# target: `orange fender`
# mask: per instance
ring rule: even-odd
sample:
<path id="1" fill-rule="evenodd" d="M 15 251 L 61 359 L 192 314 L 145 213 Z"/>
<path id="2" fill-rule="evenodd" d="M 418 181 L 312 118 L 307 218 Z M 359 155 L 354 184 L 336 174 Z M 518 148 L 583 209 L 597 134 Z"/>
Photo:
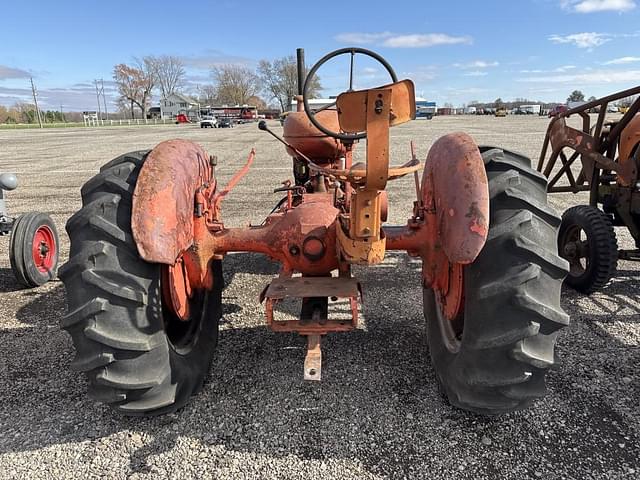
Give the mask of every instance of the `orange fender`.
<path id="1" fill-rule="evenodd" d="M 149 262 L 173 265 L 181 254 L 193 244 L 194 212 L 196 190 L 205 184 L 215 182 L 209 156 L 199 145 L 189 141 L 177 139 L 163 142 L 156 146 L 148 155 L 139 175 L 133 195 L 131 224 L 134 239 L 140 256 Z"/>
<path id="2" fill-rule="evenodd" d="M 436 242 L 441 246 L 450 262 L 465 264 L 473 262 L 484 246 L 487 236 L 489 220 L 489 194 L 487 177 L 483 161 L 477 145 L 471 137 L 464 133 L 453 133 L 444 136 L 437 140 L 429 151 L 422 179 L 422 197 L 426 211 L 435 214 L 437 234 Z"/>

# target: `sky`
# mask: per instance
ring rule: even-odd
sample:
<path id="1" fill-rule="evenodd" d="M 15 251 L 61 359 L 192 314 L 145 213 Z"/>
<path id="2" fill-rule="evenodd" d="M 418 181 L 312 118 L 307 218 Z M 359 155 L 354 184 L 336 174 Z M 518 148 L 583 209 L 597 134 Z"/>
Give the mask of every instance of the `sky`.
<path id="1" fill-rule="evenodd" d="M 117 97 L 112 81 L 113 65 L 133 62 L 136 57 L 167 54 L 181 57 L 187 68 L 186 93 L 196 93 L 198 86 L 212 83 L 211 66 L 235 63 L 254 68 L 261 59 L 271 60 L 294 54 L 297 47 L 304 47 L 308 67 L 329 51 L 353 45 L 377 51 L 393 66 L 399 78 L 410 78 L 415 82 L 417 95 L 442 104 L 446 102 L 458 106 L 474 101 L 511 100 L 520 97 L 550 102 L 564 101 L 574 88 L 598 97 L 640 84 L 640 0 L 587 0 L 403 1 L 295 1 L 150 1 L 144 0 L 76 1 L 4 1 L 0 18 L 0 104 L 8 106 L 20 101 L 30 101 L 30 76 L 36 85 L 41 109 L 96 110 L 95 79 L 103 79 L 110 110 Z M 319 72 L 324 96 L 336 95 L 348 87 L 348 66 L 346 57 L 326 65 Z M 355 87 L 365 88 L 388 83 L 388 75 L 379 64 L 356 56 Z"/>

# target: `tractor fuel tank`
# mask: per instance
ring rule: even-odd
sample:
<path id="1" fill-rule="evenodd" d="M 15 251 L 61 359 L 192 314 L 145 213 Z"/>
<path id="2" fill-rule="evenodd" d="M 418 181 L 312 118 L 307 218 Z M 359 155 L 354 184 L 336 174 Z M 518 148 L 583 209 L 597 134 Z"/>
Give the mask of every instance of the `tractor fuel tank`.
<path id="1" fill-rule="evenodd" d="M 310 121 L 306 113 L 303 111 L 299 112 L 292 112 L 287 115 L 284 124 L 284 139 L 295 148 L 307 156 L 316 163 L 321 164 L 325 164 L 333 162 L 338 157 L 345 155 L 346 149 L 342 143 L 318 130 Z M 336 110 L 326 110 L 316 113 L 316 119 L 324 126 L 330 130 L 336 131 L 340 131 L 337 112 Z M 295 157 L 296 153 L 287 147 L 287 152 L 290 156 Z"/>

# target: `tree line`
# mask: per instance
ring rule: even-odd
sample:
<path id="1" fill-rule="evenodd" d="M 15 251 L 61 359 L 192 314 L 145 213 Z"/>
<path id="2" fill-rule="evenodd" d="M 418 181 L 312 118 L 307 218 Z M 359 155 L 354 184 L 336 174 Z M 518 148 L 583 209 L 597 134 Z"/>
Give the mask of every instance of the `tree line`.
<path id="1" fill-rule="evenodd" d="M 34 104 L 28 103 L 17 103 L 8 108 L 4 106 L 0 105 L 0 124 L 38 123 L 37 112 Z M 46 123 L 55 123 L 69 121 L 62 112 L 58 111 L 47 110 L 45 111 L 41 110 L 42 121 Z"/>
<path id="2" fill-rule="evenodd" d="M 194 85 L 189 82 L 184 62 L 180 57 L 168 55 L 148 56 L 135 60 L 130 64 L 118 64 L 114 66 L 113 75 L 118 94 L 117 104 L 120 111 L 133 118 L 138 110 L 144 119 L 150 106 L 154 93 L 164 98 L 177 93 L 186 94 L 197 99 L 202 104 L 221 104 L 238 105 L 251 104 L 261 108 L 272 105 L 282 110 L 286 110 L 297 92 L 297 69 L 295 56 L 288 56 L 273 60 L 261 60 L 255 69 L 240 64 L 227 64 L 213 65 L 210 70 L 210 82 L 203 85 Z M 309 92 L 312 97 L 318 96 L 322 88 L 319 78 L 314 75 Z"/>

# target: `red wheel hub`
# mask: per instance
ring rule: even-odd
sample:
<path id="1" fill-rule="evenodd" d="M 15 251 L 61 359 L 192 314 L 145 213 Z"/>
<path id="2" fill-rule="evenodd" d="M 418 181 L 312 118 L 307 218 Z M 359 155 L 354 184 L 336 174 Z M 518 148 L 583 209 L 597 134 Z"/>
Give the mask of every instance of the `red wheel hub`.
<path id="1" fill-rule="evenodd" d="M 447 279 L 446 283 L 441 287 L 436 289 L 436 298 L 442 312 L 446 319 L 452 322 L 456 320 L 463 308 L 464 293 L 463 270 L 463 265 L 458 263 L 453 264 L 449 264 Z"/>
<path id="2" fill-rule="evenodd" d="M 57 253 L 57 247 L 54 233 L 48 225 L 41 225 L 36 231 L 33 238 L 32 247 L 32 257 L 34 264 L 39 271 L 43 273 L 47 273 L 51 271 L 56 263 Z"/>
<path id="3" fill-rule="evenodd" d="M 161 277 L 163 298 L 166 306 L 179 318 L 184 321 L 188 320 L 190 316 L 190 311 L 189 302 L 193 295 L 193 291 L 186 268 L 185 263 L 181 255 L 173 266 L 163 265 L 162 268 L 162 279 Z"/>

